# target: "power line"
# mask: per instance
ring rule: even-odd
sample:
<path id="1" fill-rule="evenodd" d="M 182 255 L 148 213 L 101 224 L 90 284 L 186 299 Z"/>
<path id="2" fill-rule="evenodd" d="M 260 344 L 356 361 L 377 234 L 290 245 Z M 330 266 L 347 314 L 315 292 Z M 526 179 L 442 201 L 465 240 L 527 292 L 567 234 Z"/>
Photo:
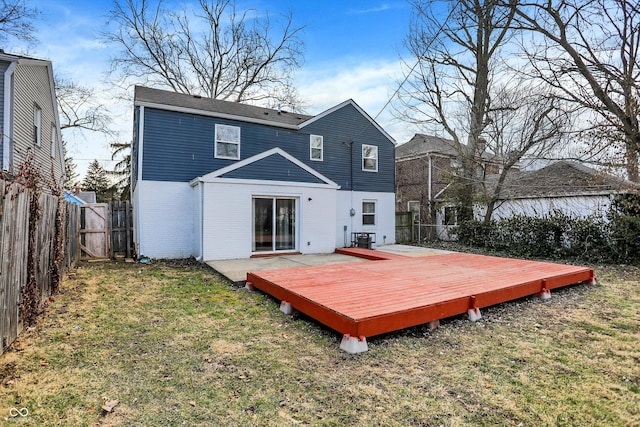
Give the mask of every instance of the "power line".
<path id="1" fill-rule="evenodd" d="M 408 80 L 413 73 L 420 62 L 420 58 L 418 57 L 415 63 L 411 68 L 397 88 L 378 113 L 374 118 L 375 122 L 377 119 L 388 106 L 397 95 L 402 87 Z M 438 28 L 437 33 L 441 33 L 448 22 L 457 6 L 456 3 L 451 9 L 445 19 Z M 436 39 L 436 37 L 433 37 L 424 49 L 424 52 L 428 50 Z"/>

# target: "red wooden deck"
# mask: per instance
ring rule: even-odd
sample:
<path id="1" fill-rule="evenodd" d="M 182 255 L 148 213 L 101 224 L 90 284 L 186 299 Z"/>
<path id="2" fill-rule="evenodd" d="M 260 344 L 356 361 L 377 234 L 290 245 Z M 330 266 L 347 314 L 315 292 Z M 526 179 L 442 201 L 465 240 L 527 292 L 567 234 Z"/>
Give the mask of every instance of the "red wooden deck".
<path id="1" fill-rule="evenodd" d="M 419 257 L 406 257 L 362 249 L 347 249 L 340 252 L 373 259 L 384 258 L 377 261 L 306 267 L 247 273 L 247 283 L 280 300 L 288 302 L 295 309 L 341 333 L 357 337 L 368 337 L 426 323 L 464 313 L 473 308 L 481 308 L 560 287 L 594 279 L 593 269 L 567 265 L 457 253 Z"/>

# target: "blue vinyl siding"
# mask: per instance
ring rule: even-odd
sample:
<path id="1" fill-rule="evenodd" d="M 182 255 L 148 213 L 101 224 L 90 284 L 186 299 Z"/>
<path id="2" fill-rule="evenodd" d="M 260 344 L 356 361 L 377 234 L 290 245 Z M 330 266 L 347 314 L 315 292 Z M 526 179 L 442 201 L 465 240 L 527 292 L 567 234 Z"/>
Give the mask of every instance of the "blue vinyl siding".
<path id="1" fill-rule="evenodd" d="M 312 134 L 324 135 L 324 164 L 315 168 L 317 170 L 340 184 L 343 190 L 382 192 L 395 192 L 395 145 L 352 105 L 346 106 L 330 114 L 303 128 L 302 131 Z M 378 146 L 378 172 L 362 172 L 362 144 Z"/>
<path id="2" fill-rule="evenodd" d="M 275 154 L 223 175 L 224 178 L 250 179 L 259 180 L 273 180 L 311 183 L 324 183 L 323 181 L 279 155 Z"/>
<path id="3" fill-rule="evenodd" d="M 145 108 L 142 179 L 150 180 L 188 182 L 193 179 L 234 163 L 235 160 L 214 159 L 214 135 L 216 123 L 241 127 L 241 141 L 240 152 L 242 160 L 276 147 L 280 148 L 340 185 L 342 190 L 395 192 L 394 170 L 394 145 L 351 105 L 346 106 L 318 120 L 299 131 L 190 114 Z M 282 180 L 282 171 L 267 161 L 260 173 L 251 168 L 240 168 L 236 177 L 247 178 L 251 174 L 257 179 Z M 363 172 L 361 166 L 361 144 L 378 145 L 378 173 Z M 324 139 L 324 161 L 311 161 L 309 157 L 310 134 L 322 135 Z M 301 182 L 319 182 L 307 181 L 308 177 L 296 175 L 294 179 Z"/>

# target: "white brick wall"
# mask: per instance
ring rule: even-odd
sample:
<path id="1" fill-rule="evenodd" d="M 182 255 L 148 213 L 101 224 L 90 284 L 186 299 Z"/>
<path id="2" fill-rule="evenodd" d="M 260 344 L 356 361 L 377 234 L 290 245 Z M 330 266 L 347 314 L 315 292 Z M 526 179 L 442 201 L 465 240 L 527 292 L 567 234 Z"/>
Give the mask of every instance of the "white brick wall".
<path id="1" fill-rule="evenodd" d="M 194 255 L 194 191 L 188 183 L 149 181 L 140 180 L 137 184 L 134 208 L 136 212 L 138 255 L 155 258 L 187 258 Z"/>
<path id="2" fill-rule="evenodd" d="M 376 233 L 376 242 L 373 246 L 395 243 L 395 194 L 393 193 L 338 191 L 336 218 L 336 239 L 335 243 L 336 247 L 343 247 L 351 245 L 351 232 L 371 232 Z M 365 200 L 376 202 L 376 226 L 363 226 L 362 221 L 362 202 Z M 353 208 L 355 211 L 355 215 L 351 216 L 349 211 Z M 347 226 L 346 237 L 346 246 L 345 243 L 345 235 L 344 226 Z"/>
<path id="3" fill-rule="evenodd" d="M 203 225 L 203 260 L 247 258 L 252 255 L 252 196 L 297 197 L 298 232 L 297 241 L 298 250 L 302 253 L 329 253 L 335 250 L 334 237 L 330 231 L 335 229 L 335 198 L 336 190 L 324 188 L 280 185 L 267 182 L 260 184 L 232 184 L 219 182 L 199 184 L 204 186 Z"/>
<path id="4" fill-rule="evenodd" d="M 377 245 L 395 242 L 395 202 L 393 193 L 345 192 L 327 188 L 281 185 L 270 183 L 243 183 L 213 182 L 201 183 L 193 187 L 186 183 L 147 181 L 140 180 L 134 194 L 134 213 L 138 254 L 154 258 L 185 258 L 193 256 L 207 260 L 246 258 L 252 255 L 252 196 L 295 197 L 298 201 L 297 205 L 298 225 L 297 248 L 301 253 L 308 254 L 333 252 L 335 248 L 344 246 L 344 225 L 347 225 L 347 247 L 350 243 L 351 231 L 370 231 L 376 233 Z M 376 200 L 376 226 L 362 227 L 362 200 Z M 353 207 L 357 213 L 351 218 L 349 211 Z"/>

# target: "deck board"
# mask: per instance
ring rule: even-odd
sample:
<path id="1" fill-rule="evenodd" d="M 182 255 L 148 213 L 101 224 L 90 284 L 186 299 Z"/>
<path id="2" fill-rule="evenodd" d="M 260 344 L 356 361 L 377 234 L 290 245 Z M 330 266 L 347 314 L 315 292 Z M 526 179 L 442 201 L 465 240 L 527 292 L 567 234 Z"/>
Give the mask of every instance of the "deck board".
<path id="1" fill-rule="evenodd" d="M 278 299 L 287 301 L 297 310 L 343 334 L 368 337 L 464 313 L 471 307 L 481 308 L 538 293 L 544 288 L 552 289 L 593 279 L 594 273 L 590 268 L 544 262 L 510 259 L 469 254 L 454 253 L 421 257 L 407 257 L 362 249 L 341 252 L 376 261 L 305 267 L 248 273 L 247 282 Z"/>

